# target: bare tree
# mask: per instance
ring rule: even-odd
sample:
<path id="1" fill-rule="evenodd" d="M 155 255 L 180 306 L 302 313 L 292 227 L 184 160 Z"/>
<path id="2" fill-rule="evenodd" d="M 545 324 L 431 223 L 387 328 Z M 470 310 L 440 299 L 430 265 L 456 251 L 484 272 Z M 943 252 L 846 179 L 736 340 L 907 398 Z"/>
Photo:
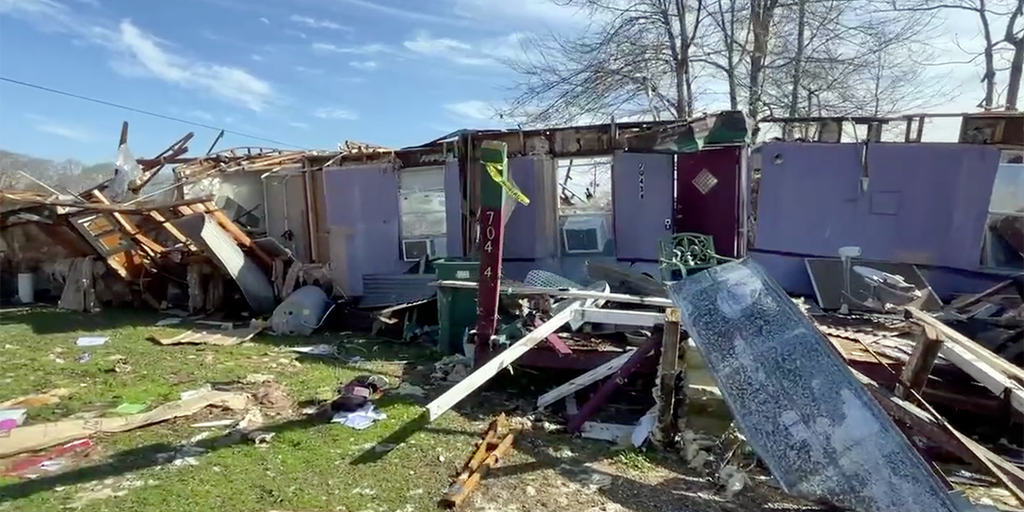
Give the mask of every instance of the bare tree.
<path id="1" fill-rule="evenodd" d="M 525 124 L 564 124 L 588 117 L 631 116 L 688 118 L 694 111 L 694 86 L 699 77 L 691 62 L 694 38 L 707 14 L 703 0 L 551 0 L 558 4 L 578 8 L 594 21 L 581 35 L 569 37 L 553 34 L 529 38 L 524 43 L 524 56 L 506 62 L 522 78 L 514 89 L 516 97 L 502 115 L 522 119 Z"/>

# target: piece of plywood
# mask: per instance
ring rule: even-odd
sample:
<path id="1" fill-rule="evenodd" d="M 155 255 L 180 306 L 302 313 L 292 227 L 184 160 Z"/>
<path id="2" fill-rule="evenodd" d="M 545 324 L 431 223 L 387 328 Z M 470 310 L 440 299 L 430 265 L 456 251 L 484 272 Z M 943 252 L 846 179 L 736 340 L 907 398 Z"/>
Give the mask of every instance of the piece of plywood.
<path id="1" fill-rule="evenodd" d="M 153 337 L 156 341 L 162 345 L 195 344 L 201 344 L 223 346 L 229 346 L 236 345 L 249 340 L 256 336 L 263 328 L 259 326 L 251 326 L 246 328 L 227 330 L 191 330 L 170 338 Z"/>

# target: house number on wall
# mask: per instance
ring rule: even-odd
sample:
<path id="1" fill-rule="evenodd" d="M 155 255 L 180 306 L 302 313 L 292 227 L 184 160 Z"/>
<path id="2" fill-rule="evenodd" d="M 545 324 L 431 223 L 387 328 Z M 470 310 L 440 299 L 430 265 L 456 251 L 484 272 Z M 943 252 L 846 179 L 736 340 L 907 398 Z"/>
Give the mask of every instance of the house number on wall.
<path id="1" fill-rule="evenodd" d="M 486 218 L 487 216 L 486 226 L 484 233 L 484 237 L 485 243 L 483 247 L 484 251 L 489 254 L 495 249 L 493 243 L 497 233 L 494 224 L 495 210 L 490 210 L 483 213 Z M 482 274 L 489 278 L 492 274 L 491 266 L 487 266 Z"/>
<path id="2" fill-rule="evenodd" d="M 645 177 L 644 164 L 645 163 L 641 162 L 638 167 L 638 181 L 639 197 L 641 200 L 644 199 L 645 189 Z"/>

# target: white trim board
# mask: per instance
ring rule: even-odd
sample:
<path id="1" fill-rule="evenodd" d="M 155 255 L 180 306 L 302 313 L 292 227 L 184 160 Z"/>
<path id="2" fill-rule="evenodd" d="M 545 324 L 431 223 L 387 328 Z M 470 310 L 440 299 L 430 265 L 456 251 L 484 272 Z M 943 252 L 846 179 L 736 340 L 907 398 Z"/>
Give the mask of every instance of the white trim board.
<path id="1" fill-rule="evenodd" d="M 539 409 L 547 406 L 555 402 L 564 397 L 569 396 L 581 389 L 616 372 L 632 355 L 636 349 L 631 348 L 621 355 L 604 364 L 593 369 L 586 373 L 567 382 L 540 396 L 537 401 L 537 408 Z"/>

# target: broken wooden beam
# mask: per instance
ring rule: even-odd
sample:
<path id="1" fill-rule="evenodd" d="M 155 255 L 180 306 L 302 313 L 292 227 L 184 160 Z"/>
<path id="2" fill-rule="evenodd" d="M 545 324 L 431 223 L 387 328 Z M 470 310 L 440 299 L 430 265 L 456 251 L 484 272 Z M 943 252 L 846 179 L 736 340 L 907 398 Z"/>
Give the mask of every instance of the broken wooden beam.
<path id="1" fill-rule="evenodd" d="M 675 430 L 676 402 L 677 390 L 676 386 L 680 371 L 680 354 L 685 355 L 685 341 L 681 341 L 680 310 L 676 308 L 670 308 L 666 310 L 661 351 L 661 357 L 656 394 L 658 401 L 658 409 L 657 426 L 653 438 L 658 442 L 666 446 L 672 445 L 676 434 Z M 686 393 L 685 386 L 682 392 Z"/>
<path id="2" fill-rule="evenodd" d="M 631 348 L 621 355 L 602 365 L 595 368 L 540 396 L 537 401 L 537 408 L 541 409 L 555 402 L 564 397 L 572 396 L 572 394 L 614 373 L 626 363 L 635 351 L 635 349 Z"/>
<path id="3" fill-rule="evenodd" d="M 507 367 L 535 346 L 570 320 L 579 306 L 572 305 L 559 313 L 495 356 L 486 363 L 479 367 L 464 379 L 427 405 L 429 421 L 434 420 Z"/>
<path id="4" fill-rule="evenodd" d="M 977 294 L 961 297 L 951 302 L 949 307 L 954 310 L 961 310 L 975 305 L 994 295 L 1001 293 L 1006 290 L 1013 287 L 1019 278 L 1014 278 L 999 283 L 992 287 Z"/>
<path id="5" fill-rule="evenodd" d="M 903 369 L 896 387 L 896 395 L 906 400 L 914 393 L 922 394 L 943 344 L 942 336 L 930 325 L 923 325 L 914 349 L 907 363 Z"/>
<path id="6" fill-rule="evenodd" d="M 456 508 L 462 505 L 479 484 L 490 468 L 494 467 L 505 455 L 511 448 L 514 442 L 515 436 L 513 433 L 508 433 L 499 444 L 480 466 L 455 492 L 446 496 L 442 500 L 442 504 L 451 508 Z"/>
<path id="7" fill-rule="evenodd" d="M 656 326 L 648 341 L 631 355 L 629 359 L 608 379 L 601 386 L 581 408 L 579 412 L 569 420 L 567 427 L 568 431 L 573 434 L 577 433 L 585 422 L 605 403 L 612 392 L 616 390 L 637 367 L 662 344 L 662 326 Z"/>
<path id="8" fill-rule="evenodd" d="M 561 356 L 571 356 L 573 352 L 563 340 L 555 333 L 551 333 L 545 338 L 554 351 Z M 538 327 L 544 323 L 538 318 L 534 318 L 534 327 Z"/>

